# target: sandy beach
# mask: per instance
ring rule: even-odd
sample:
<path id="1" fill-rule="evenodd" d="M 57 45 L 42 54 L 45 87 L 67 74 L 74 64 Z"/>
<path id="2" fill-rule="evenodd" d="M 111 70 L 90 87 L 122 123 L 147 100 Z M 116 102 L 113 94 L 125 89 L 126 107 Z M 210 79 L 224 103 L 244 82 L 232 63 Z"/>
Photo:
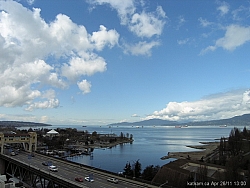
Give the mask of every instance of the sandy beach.
<path id="1" fill-rule="evenodd" d="M 184 159 L 199 160 L 203 157 L 204 158 L 208 155 L 214 152 L 218 147 L 220 143 L 218 142 L 199 142 L 203 145 L 190 145 L 186 147 L 188 147 L 196 149 L 199 149 L 199 151 L 183 152 L 169 152 L 168 155 L 161 158 L 162 160 L 172 158 L 179 159 Z"/>

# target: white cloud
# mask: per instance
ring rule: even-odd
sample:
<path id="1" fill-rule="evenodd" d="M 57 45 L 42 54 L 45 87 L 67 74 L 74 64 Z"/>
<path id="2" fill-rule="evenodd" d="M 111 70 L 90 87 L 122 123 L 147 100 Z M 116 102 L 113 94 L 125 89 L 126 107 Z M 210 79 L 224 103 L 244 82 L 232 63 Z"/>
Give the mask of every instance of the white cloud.
<path id="1" fill-rule="evenodd" d="M 190 38 L 188 38 L 181 40 L 177 40 L 177 42 L 179 45 L 183 45 L 188 43 L 190 40 Z"/>
<path id="2" fill-rule="evenodd" d="M 45 123 L 48 122 L 49 118 L 48 116 L 43 116 L 41 117 L 39 122 L 41 123 Z"/>
<path id="3" fill-rule="evenodd" d="M 222 16 L 226 15 L 229 11 L 230 7 L 228 3 L 224 2 L 221 2 L 219 7 L 217 9 L 220 13 L 221 17 Z"/>
<path id="4" fill-rule="evenodd" d="M 104 46 L 109 45 L 107 46 L 113 47 L 113 46 L 118 44 L 118 42 L 119 34 L 114 30 L 107 31 L 106 26 L 105 28 L 102 24 L 100 27 L 100 31 L 96 32 L 93 32 L 92 37 L 91 35 L 91 40 L 94 44 L 95 45 L 97 50 L 102 50 Z"/>
<path id="5" fill-rule="evenodd" d="M 80 78 L 80 76 L 85 75 L 91 76 L 97 72 L 102 72 L 106 70 L 106 63 L 103 58 L 92 55 L 93 56 L 89 56 L 90 59 L 86 59 L 78 57 L 74 57 L 70 60 L 68 64 L 64 64 L 62 67 L 62 75 L 66 77 L 67 77 L 67 79 L 74 81 Z"/>
<path id="6" fill-rule="evenodd" d="M 207 27 L 213 24 L 212 22 L 207 21 L 207 20 L 202 18 L 201 16 L 198 20 L 199 21 L 201 26 L 203 27 Z"/>
<path id="7" fill-rule="evenodd" d="M 148 12 L 144 9 L 144 5 L 145 5 L 144 1 L 140 1 L 140 3 L 134 0 L 125 0 L 127 1 L 121 0 L 89 0 L 88 2 L 93 5 L 102 5 L 107 4 L 117 11 L 119 17 L 121 21 L 121 25 L 127 26 L 129 30 L 139 38 L 146 38 L 150 41 L 144 42 L 140 42 L 136 44 L 127 45 L 125 41 L 123 48 L 125 53 L 130 52 L 134 55 L 147 55 L 151 54 L 151 48 L 155 46 L 157 42 L 151 37 L 157 36 L 157 37 L 161 35 L 165 24 L 166 24 L 166 20 L 167 16 L 161 6 L 157 6 L 156 10 L 152 12 Z M 136 4 L 142 6 L 143 11 L 138 12 L 136 8 Z M 126 47 L 134 46 L 136 52 L 133 53 L 132 50 Z M 136 46 L 142 47 L 142 50 L 139 50 Z M 141 45 L 145 44 L 145 46 Z"/>
<path id="8" fill-rule="evenodd" d="M 156 11 L 156 13 L 145 13 L 147 12 L 137 13 L 133 14 L 133 15 L 129 24 L 129 29 L 138 36 L 141 37 L 147 37 L 149 38 L 155 35 L 161 35 L 163 28 L 165 24 L 165 21 L 161 19 L 163 14 L 162 12 L 163 11 L 161 7 L 158 7 L 157 10 L 159 10 L 160 8 L 161 11 Z"/>
<path id="9" fill-rule="evenodd" d="M 68 16 L 62 14 L 58 14 L 55 19 L 47 24 L 40 14 L 41 9 L 35 8 L 29 10 L 17 2 L 11 1 L 0 1 L 0 94 L 0 106 L 10 107 L 19 106 L 26 106 L 26 110 L 33 110 L 37 108 L 43 109 L 48 108 L 55 108 L 59 106 L 59 101 L 56 97 L 54 90 L 47 90 L 48 87 L 63 89 L 67 89 L 70 84 L 77 84 L 80 78 L 86 75 L 90 76 L 98 72 L 102 72 L 106 70 L 106 64 L 105 60 L 93 52 L 102 50 L 107 46 L 110 48 L 118 44 L 119 34 L 114 30 L 109 30 L 103 26 L 100 26 L 100 30 L 89 34 L 84 26 L 75 24 Z M 60 59 L 64 60 L 64 64 L 60 64 Z M 48 60 L 53 58 L 53 62 Z M 32 3 L 35 1 L 28 1 Z"/>
<path id="10" fill-rule="evenodd" d="M 33 111 L 35 109 L 42 109 L 55 108 L 59 107 L 59 100 L 57 99 L 51 99 L 44 101 L 34 102 L 28 106 L 25 110 L 29 111 Z"/>
<path id="11" fill-rule="evenodd" d="M 127 1 L 121 0 L 89 0 L 88 2 L 91 4 L 97 4 L 101 5 L 104 4 L 108 4 L 117 11 L 120 18 L 121 22 L 122 25 L 126 25 L 128 22 L 129 17 L 134 13 L 136 9 L 135 5 L 134 0 L 125 0 Z"/>
<path id="12" fill-rule="evenodd" d="M 134 114 L 130 117 L 140 117 L 138 114 Z"/>
<path id="13" fill-rule="evenodd" d="M 214 119 L 221 119 L 233 117 L 232 116 L 245 114 L 250 112 L 250 90 L 245 91 L 235 91 L 213 95 L 197 101 L 190 102 L 186 101 L 182 102 L 169 102 L 164 109 L 155 112 L 147 117 L 146 119 L 158 118 L 163 119 L 177 121 L 202 121 Z"/>
<path id="14" fill-rule="evenodd" d="M 27 0 L 27 2 L 30 6 L 31 5 L 36 1 L 34 0 Z"/>
<path id="15" fill-rule="evenodd" d="M 178 22 L 176 28 L 176 30 L 179 30 L 180 28 L 186 21 L 183 15 L 180 15 L 178 18 Z"/>
<path id="16" fill-rule="evenodd" d="M 151 52 L 152 48 L 160 45 L 160 42 L 156 41 L 149 42 L 143 41 L 142 41 L 135 44 L 130 44 L 132 45 L 127 44 L 123 45 L 125 46 L 125 51 L 126 53 L 130 53 L 134 55 L 145 55 L 150 56 L 151 54 Z"/>
<path id="17" fill-rule="evenodd" d="M 77 84 L 79 88 L 82 92 L 84 94 L 90 93 L 91 91 L 91 83 L 86 80 L 82 80 L 82 81 L 77 83 Z"/>
<path id="18" fill-rule="evenodd" d="M 233 20 L 240 21 L 246 18 L 249 18 L 250 14 L 250 10 L 249 6 L 245 6 L 241 5 L 240 7 L 232 11 Z"/>
<path id="19" fill-rule="evenodd" d="M 217 49 L 218 47 L 222 47 L 223 49 L 231 51 L 235 50 L 236 48 L 250 41 L 250 26 L 246 27 L 232 24 L 227 27 L 226 28 L 225 36 L 217 40 L 216 41 L 214 46 L 210 46 L 202 50 L 201 54 L 203 54 L 209 51 L 213 51 Z"/>

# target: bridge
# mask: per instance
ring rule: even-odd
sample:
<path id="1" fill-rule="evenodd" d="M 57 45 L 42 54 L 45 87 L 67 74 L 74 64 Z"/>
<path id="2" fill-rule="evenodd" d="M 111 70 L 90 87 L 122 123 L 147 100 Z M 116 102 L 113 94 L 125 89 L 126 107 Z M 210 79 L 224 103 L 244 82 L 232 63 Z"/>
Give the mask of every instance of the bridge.
<path id="1" fill-rule="evenodd" d="M 0 174 L 4 174 L 8 176 L 8 178 L 14 177 L 26 187 L 29 188 L 97 188 L 138 188 L 142 188 L 149 187 L 154 188 L 155 186 L 123 177 L 118 176 L 117 174 L 94 168 L 84 165 L 72 162 L 64 159 L 58 158 L 36 153 L 33 155 L 31 155 L 31 151 L 33 152 L 36 147 L 35 145 L 36 141 L 36 135 L 32 133 L 25 136 L 15 135 L 0 135 L 1 141 L 0 168 Z M 4 148 L 3 144 L 10 143 L 18 143 L 25 140 L 26 150 L 20 150 L 18 155 L 10 155 L 10 152 L 8 148 Z M 49 161 L 59 168 L 57 172 L 53 172 L 48 169 L 48 165 L 47 167 L 41 163 Z M 107 179 L 112 177 L 118 179 L 120 183 L 116 184 L 107 181 Z M 94 182 L 88 182 L 83 179 L 88 176 L 93 176 Z M 82 177 L 84 182 L 78 182 L 74 179 L 77 177 Z"/>

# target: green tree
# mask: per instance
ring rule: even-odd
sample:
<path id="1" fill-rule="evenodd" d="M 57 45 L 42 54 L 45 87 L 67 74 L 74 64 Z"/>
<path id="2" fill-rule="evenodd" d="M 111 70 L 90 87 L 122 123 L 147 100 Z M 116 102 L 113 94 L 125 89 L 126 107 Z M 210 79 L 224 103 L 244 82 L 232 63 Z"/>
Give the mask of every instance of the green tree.
<path id="1" fill-rule="evenodd" d="M 133 134 L 130 134 L 130 140 L 133 140 Z"/>
<path id="2" fill-rule="evenodd" d="M 144 180 L 151 181 L 154 177 L 160 168 L 160 166 L 148 165 L 150 166 L 148 166 L 144 169 L 142 173 L 142 177 Z"/>
<path id="3" fill-rule="evenodd" d="M 121 131 L 120 137 L 121 139 L 125 136 L 124 135 Z"/>
<path id="4" fill-rule="evenodd" d="M 141 163 L 139 162 L 139 158 L 134 164 L 133 167 L 134 165 L 134 170 L 133 168 L 134 172 L 134 177 L 138 178 L 139 177 L 141 176 L 141 169 L 142 171 L 141 167 Z"/>
<path id="5" fill-rule="evenodd" d="M 124 168 L 124 173 L 123 174 L 127 176 L 131 176 L 132 178 L 133 174 L 133 170 L 132 170 L 130 162 L 127 162 Z"/>
<path id="6" fill-rule="evenodd" d="M 239 129 L 235 127 L 235 128 L 231 130 L 228 141 L 229 148 L 233 156 L 234 156 L 238 155 L 241 149 L 242 142 L 241 141 L 241 136 L 240 131 Z"/>
<path id="7" fill-rule="evenodd" d="M 219 160 L 220 164 L 225 165 L 226 159 L 226 152 L 225 154 L 226 150 L 226 139 L 223 137 L 222 136 L 220 140 L 219 153 Z"/>
<path id="8" fill-rule="evenodd" d="M 245 126 L 243 129 L 243 133 L 242 131 L 244 137 L 247 138 L 248 136 L 248 132 Z"/>

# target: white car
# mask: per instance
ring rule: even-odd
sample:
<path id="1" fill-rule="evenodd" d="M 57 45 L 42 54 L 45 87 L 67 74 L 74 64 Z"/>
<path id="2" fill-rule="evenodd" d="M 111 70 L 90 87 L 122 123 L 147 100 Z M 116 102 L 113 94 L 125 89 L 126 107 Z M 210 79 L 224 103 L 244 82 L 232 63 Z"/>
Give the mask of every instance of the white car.
<path id="1" fill-rule="evenodd" d="M 58 168 L 56 166 L 52 165 L 48 167 L 49 170 L 55 172 L 59 171 L 58 170 Z"/>
<path id="2" fill-rule="evenodd" d="M 15 156 L 16 154 L 16 153 L 12 151 L 10 154 L 11 156 Z"/>
<path id="3" fill-rule="evenodd" d="M 118 183 L 118 179 L 114 178 L 110 178 L 106 180 L 109 182 L 111 182 L 117 184 Z"/>
<path id="4" fill-rule="evenodd" d="M 85 181 L 92 182 L 94 182 L 94 179 L 93 179 L 88 176 L 86 178 L 85 176 Z"/>

